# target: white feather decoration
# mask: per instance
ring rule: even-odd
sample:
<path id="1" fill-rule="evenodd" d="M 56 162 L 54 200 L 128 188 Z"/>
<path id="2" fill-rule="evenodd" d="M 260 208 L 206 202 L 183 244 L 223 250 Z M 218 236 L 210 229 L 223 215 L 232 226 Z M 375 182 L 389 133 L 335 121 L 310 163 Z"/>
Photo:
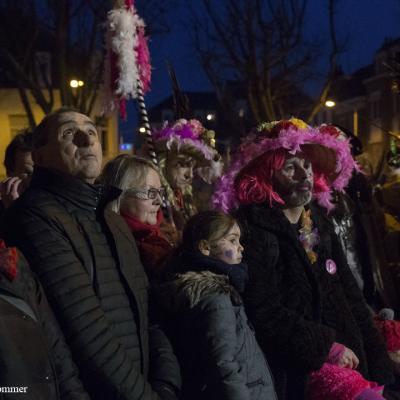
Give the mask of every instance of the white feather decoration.
<path id="1" fill-rule="evenodd" d="M 138 76 L 138 72 L 135 54 L 134 50 L 137 45 L 137 37 L 135 19 L 133 13 L 126 9 L 120 8 L 109 12 L 107 21 L 109 30 L 111 33 L 111 50 L 115 53 L 118 58 L 119 77 L 115 83 L 116 85 L 115 94 L 127 99 L 136 97 L 136 89 Z"/>

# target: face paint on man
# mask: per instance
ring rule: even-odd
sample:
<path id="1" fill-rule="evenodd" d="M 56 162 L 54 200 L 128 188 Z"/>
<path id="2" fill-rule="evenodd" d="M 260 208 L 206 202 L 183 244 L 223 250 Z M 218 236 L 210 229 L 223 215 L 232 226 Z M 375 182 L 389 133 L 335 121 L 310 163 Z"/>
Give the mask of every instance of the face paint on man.
<path id="1" fill-rule="evenodd" d="M 312 165 L 310 161 L 306 159 L 303 155 L 300 154 L 295 156 L 288 155 L 281 170 L 275 171 L 273 183 L 275 191 L 278 193 L 285 203 L 283 207 L 286 208 L 291 208 L 303 206 L 309 203 L 312 199 L 313 181 L 313 174 Z"/>
<path id="2" fill-rule="evenodd" d="M 193 176 L 193 172 L 195 165 L 195 160 L 191 157 L 185 154 L 179 154 L 168 159 L 167 158 L 166 173 L 166 177 L 169 183 L 173 189 L 179 189 L 185 192 L 192 184 Z"/>

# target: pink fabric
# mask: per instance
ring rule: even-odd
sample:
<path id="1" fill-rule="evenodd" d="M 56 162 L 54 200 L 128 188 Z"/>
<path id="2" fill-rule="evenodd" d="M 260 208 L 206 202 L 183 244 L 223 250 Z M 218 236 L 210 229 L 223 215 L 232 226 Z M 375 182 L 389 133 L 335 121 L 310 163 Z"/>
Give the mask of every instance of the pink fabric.
<path id="1" fill-rule="evenodd" d="M 383 388 L 376 388 L 372 389 L 366 389 L 361 392 L 354 400 L 378 400 L 383 399 L 385 398 L 381 395 L 382 391 Z"/>
<path id="2" fill-rule="evenodd" d="M 381 320 L 378 318 L 374 318 L 375 324 L 378 330 L 384 338 L 388 352 L 394 352 L 400 350 L 400 321 L 392 320 Z"/>
<path id="3" fill-rule="evenodd" d="M 343 345 L 335 342 L 331 347 L 331 348 L 326 361 L 331 364 L 338 365 L 339 362 L 342 357 L 346 347 Z"/>
<path id="4" fill-rule="evenodd" d="M 354 370 L 327 363 L 324 363 L 321 369 L 310 374 L 307 389 L 310 400 L 356 400 L 361 393 L 367 389 L 376 389 L 378 394 L 381 389 L 375 382 L 368 381 L 358 372 Z"/>
<path id="5" fill-rule="evenodd" d="M 138 32 L 138 45 L 135 50 L 137 54 L 137 62 L 139 71 L 139 75 L 143 90 L 143 94 L 145 94 L 150 90 L 151 74 L 151 65 L 150 54 L 148 46 L 148 40 L 146 36 L 144 27 L 139 27 Z"/>

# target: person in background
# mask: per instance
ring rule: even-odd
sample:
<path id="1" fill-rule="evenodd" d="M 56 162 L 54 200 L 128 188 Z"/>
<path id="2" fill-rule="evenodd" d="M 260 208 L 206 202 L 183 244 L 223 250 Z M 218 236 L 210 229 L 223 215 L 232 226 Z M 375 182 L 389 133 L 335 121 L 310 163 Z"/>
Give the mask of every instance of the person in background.
<path id="1" fill-rule="evenodd" d="M 193 193 L 193 178 L 196 173 L 206 185 L 211 185 L 222 173 L 223 164 L 220 156 L 215 148 L 215 132 L 206 129 L 197 119 L 180 119 L 172 123 L 166 125 L 161 129 L 153 132 L 154 146 L 160 165 L 162 183 L 166 190 L 168 200 L 172 207 L 172 217 L 177 230 L 181 232 L 186 221 L 198 211 L 195 202 L 196 197 L 201 197 L 205 193 Z M 210 207 L 207 201 L 203 199 L 202 207 Z"/>
<path id="2" fill-rule="evenodd" d="M 176 399 L 180 386 L 180 370 L 169 342 L 157 325 L 149 322 L 148 309 L 148 282 L 132 235 L 122 218 L 104 207 L 120 195 L 120 190 L 93 184 L 102 167 L 102 150 L 96 127 L 89 117 L 72 109 L 60 109 L 46 116 L 33 132 L 33 156 L 35 167 L 29 187 L 11 206 L 5 213 L 1 226 L 2 233 L 7 245 L 18 247 L 27 259 L 33 271 L 37 273 L 67 341 L 79 370 L 81 379 L 90 396 L 97 400 L 141 400 Z"/>
<path id="3" fill-rule="evenodd" d="M 4 165 L 6 170 L 7 178 L 0 183 L 0 187 L 1 201 L 3 208 L 8 208 L 12 203 L 26 189 L 29 184 L 30 178 L 33 172 L 32 147 L 32 132 L 29 130 L 24 130 L 16 135 L 8 145 L 5 152 Z"/>
<path id="4" fill-rule="evenodd" d="M 88 395 L 79 379 L 79 372 L 72 360 L 71 354 L 38 280 L 31 270 L 21 253 L 15 248 L 7 248 L 3 240 L 0 241 L 0 387 L 9 389 L 9 395 L 2 393 L 2 398 L 22 400 L 41 400 L 45 399 L 60 400 L 90 400 Z"/>
<path id="5" fill-rule="evenodd" d="M 374 236 L 374 227 L 371 220 L 374 217 L 371 215 L 373 206 L 372 186 L 363 173 L 354 172 L 345 190 L 340 192 L 338 191 L 334 193 L 334 201 L 335 207 L 330 214 L 330 218 L 333 223 L 335 231 L 340 243 L 348 265 L 354 277 L 368 304 L 374 309 L 378 309 L 381 305 L 381 300 L 378 295 L 377 290 L 379 282 L 375 285 L 373 271 L 379 271 L 380 267 L 379 260 L 377 255 L 379 243 L 376 243 Z M 352 157 L 356 160 L 363 152 L 362 142 L 348 130 L 341 127 L 336 126 L 337 129 L 331 129 L 334 134 L 339 133 L 343 140 L 349 140 Z M 330 126 L 326 124 L 326 130 L 329 131 Z"/>
<path id="6" fill-rule="evenodd" d="M 121 195 L 110 203 L 109 207 L 124 218 L 136 241 L 142 262 L 150 280 L 161 277 L 164 272 L 164 267 L 178 240 L 178 235 L 174 226 L 164 221 L 163 214 L 160 208 L 166 190 L 161 185 L 160 175 L 150 160 L 140 157 L 125 155 L 119 155 L 105 165 L 99 180 L 103 184 L 116 187 L 122 191 Z"/>
<path id="7" fill-rule="evenodd" d="M 189 400 L 240 400 L 277 400 L 270 371 L 266 360 L 257 342 L 252 328 L 248 321 L 241 297 L 248 279 L 247 266 L 242 263 L 243 248 L 240 242 L 240 229 L 234 218 L 228 215 L 214 211 L 205 211 L 190 218 L 184 228 L 182 242 L 175 257 L 171 262 L 176 273 L 171 275 L 166 281 L 155 285 L 154 296 L 159 306 L 163 310 L 170 325 L 170 335 L 182 367 L 183 379 L 182 398 Z"/>

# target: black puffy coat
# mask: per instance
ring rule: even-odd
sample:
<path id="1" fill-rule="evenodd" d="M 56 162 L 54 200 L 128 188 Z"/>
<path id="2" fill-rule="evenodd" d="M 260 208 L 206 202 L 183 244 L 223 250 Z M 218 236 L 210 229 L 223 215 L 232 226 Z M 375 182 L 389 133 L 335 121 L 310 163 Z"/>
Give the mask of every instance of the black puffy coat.
<path id="1" fill-rule="evenodd" d="M 319 230 L 320 242 L 315 250 L 318 255 L 318 262 L 311 264 L 298 238 L 298 233 L 291 225 L 281 210 L 271 208 L 265 205 L 252 205 L 239 208 L 237 217 L 243 229 L 244 259 L 248 265 L 250 278 L 244 298 L 247 312 L 255 327 L 258 340 L 268 359 L 274 376 L 279 399 L 303 399 L 306 380 L 309 372 L 320 368 L 325 360 L 333 343 L 341 343 L 354 351 L 360 361 L 359 370 L 366 378 L 385 384 L 393 380 L 392 369 L 382 340 L 373 325 L 370 312 L 341 252 L 340 246 L 327 221 L 317 209 L 313 209 L 312 216 L 314 226 Z M 327 273 L 326 262 L 330 259 L 334 260 L 338 271 L 334 274 Z"/>
<path id="2" fill-rule="evenodd" d="M 0 399 L 33 400 L 51 399 L 56 400 L 90 400 L 78 377 L 78 370 L 72 361 L 72 357 L 39 283 L 30 270 L 24 259 L 20 255 L 15 279 L 10 280 L 0 272 Z"/>
<path id="3" fill-rule="evenodd" d="M 229 283 L 227 276 L 216 274 L 207 270 L 206 263 L 203 270 L 189 271 L 176 275 L 167 282 L 155 286 L 154 295 L 165 311 L 169 322 L 171 339 L 182 367 L 183 381 L 183 400 L 277 400 L 269 367 L 255 337 L 254 331 L 248 321 L 240 295 Z"/>
<path id="4" fill-rule="evenodd" d="M 178 365 L 168 341 L 158 327 L 148 322 L 148 282 L 139 258 L 135 242 L 125 222 L 116 214 L 103 208 L 105 204 L 119 195 L 120 191 L 107 191 L 101 186 L 91 185 L 73 177 L 60 174 L 44 168 L 36 168 L 30 186 L 5 214 L 2 223 L 3 236 L 8 244 L 19 247 L 39 277 L 73 354 L 74 361 L 78 365 L 83 383 L 94 399 L 116 400 L 158 399 L 148 380 L 155 389 L 166 383 L 177 389 L 180 385 L 180 375 Z"/>

